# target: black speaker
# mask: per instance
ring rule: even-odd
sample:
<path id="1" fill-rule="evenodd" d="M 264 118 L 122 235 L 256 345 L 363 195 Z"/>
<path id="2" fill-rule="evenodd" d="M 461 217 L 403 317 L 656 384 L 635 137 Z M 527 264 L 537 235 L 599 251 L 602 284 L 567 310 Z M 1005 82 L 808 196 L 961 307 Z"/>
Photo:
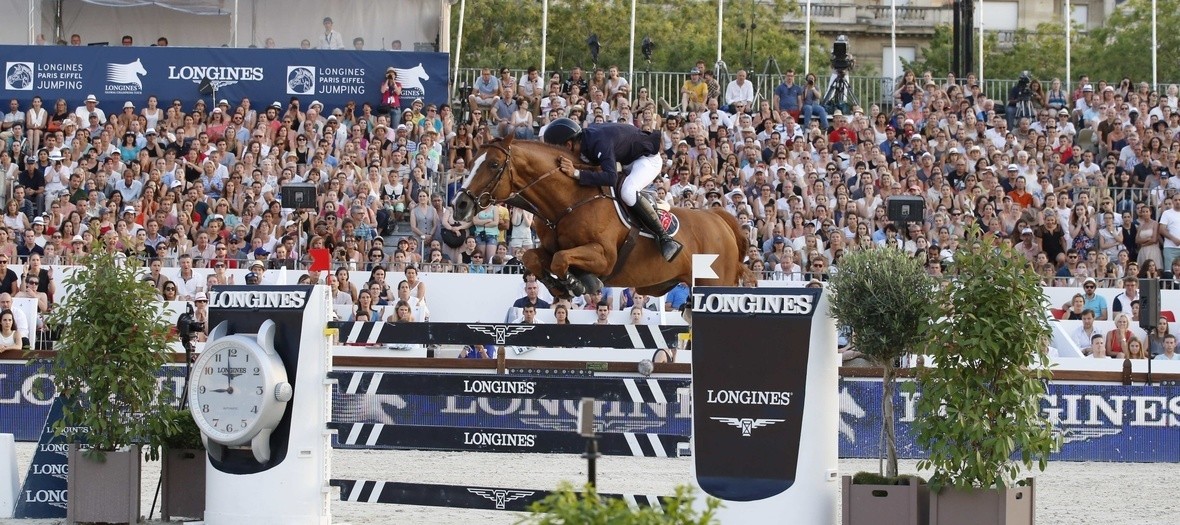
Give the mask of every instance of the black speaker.
<path id="1" fill-rule="evenodd" d="M 1140 308 L 1139 317 L 1140 326 L 1144 329 L 1150 331 L 1155 329 L 1159 319 L 1161 311 L 1160 298 L 1160 280 L 1156 278 L 1143 278 L 1139 280 L 1139 304 Z"/>
<path id="2" fill-rule="evenodd" d="M 887 204 L 887 217 L 890 221 L 906 223 L 911 222 L 920 222 L 924 220 L 924 208 L 925 202 L 923 198 L 919 196 L 899 195 L 888 197 Z"/>
<path id="3" fill-rule="evenodd" d="M 212 82 L 209 78 L 204 78 L 199 81 L 198 87 L 199 93 L 203 95 L 212 95 L 215 91 L 214 86 Z"/>
<path id="4" fill-rule="evenodd" d="M 315 186 L 311 184 L 287 184 L 282 187 L 281 192 L 281 200 L 283 208 L 289 208 L 297 210 L 304 209 L 317 209 L 317 192 Z"/>

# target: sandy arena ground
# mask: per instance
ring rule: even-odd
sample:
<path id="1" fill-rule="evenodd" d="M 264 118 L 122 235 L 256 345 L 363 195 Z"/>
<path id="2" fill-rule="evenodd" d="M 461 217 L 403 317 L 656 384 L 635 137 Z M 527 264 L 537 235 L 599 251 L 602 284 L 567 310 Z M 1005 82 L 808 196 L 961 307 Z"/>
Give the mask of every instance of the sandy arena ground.
<path id="1" fill-rule="evenodd" d="M 1180 486 L 1180 467 L 1173 464 L 1052 462 L 1046 472 L 1037 475 L 1037 524 L 1042 525 L 1158 525 L 1180 523 L 1180 498 L 1174 498 L 1174 488 Z M 465 453 L 402 451 L 336 450 L 333 456 L 333 477 L 341 478 L 453 484 L 472 484 L 521 488 L 553 489 L 563 479 L 579 484 L 585 481 L 585 460 L 569 455 Z M 396 524 L 507 524 L 517 522 L 524 515 L 505 512 L 338 502 L 333 503 L 333 523 L 361 525 Z M 598 464 L 598 485 L 603 492 L 655 494 L 671 494 L 674 487 L 688 479 L 691 459 L 612 457 L 603 457 Z M 148 512 L 159 475 L 159 462 L 144 462 L 142 512 Z M 876 460 L 840 460 L 841 473 L 877 469 Z M 17 451 L 22 481 L 35 445 L 18 442 Z M 19 525 L 55 525 L 65 520 L 0 520 L 0 523 Z M 900 468 L 913 472 L 915 462 L 907 461 Z M 160 523 L 157 509 L 152 523 Z"/>

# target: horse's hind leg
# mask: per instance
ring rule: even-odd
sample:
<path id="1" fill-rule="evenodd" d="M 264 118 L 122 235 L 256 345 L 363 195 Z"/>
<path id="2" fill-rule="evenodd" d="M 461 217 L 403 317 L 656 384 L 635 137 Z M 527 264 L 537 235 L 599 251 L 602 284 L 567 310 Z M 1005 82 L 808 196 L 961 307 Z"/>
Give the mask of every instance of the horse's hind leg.
<path id="1" fill-rule="evenodd" d="M 571 294 L 562 282 L 555 278 L 550 269 L 552 262 L 552 255 L 542 249 L 537 248 L 528 250 L 522 255 L 521 260 L 525 267 L 537 277 L 538 281 L 546 287 L 555 298 L 570 298 Z"/>

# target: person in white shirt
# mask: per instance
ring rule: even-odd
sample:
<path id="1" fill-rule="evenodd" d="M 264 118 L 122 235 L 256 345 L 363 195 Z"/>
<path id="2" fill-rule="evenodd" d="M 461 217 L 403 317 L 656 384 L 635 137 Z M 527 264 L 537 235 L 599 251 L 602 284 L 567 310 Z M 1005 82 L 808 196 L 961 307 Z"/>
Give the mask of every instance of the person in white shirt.
<path id="1" fill-rule="evenodd" d="M 727 111 L 731 113 L 736 113 L 737 111 L 735 104 L 739 102 L 744 102 L 745 107 L 752 107 L 755 95 L 752 82 L 747 81 L 747 72 L 744 70 L 739 70 L 735 79 L 728 84 L 725 93 L 725 99 L 727 106 Z"/>
<path id="2" fill-rule="evenodd" d="M 1164 353 L 1156 355 L 1155 360 L 1180 360 L 1180 355 L 1175 353 L 1176 345 L 1177 341 L 1176 336 L 1172 334 L 1169 334 L 1164 337 L 1163 344 Z"/>
<path id="3" fill-rule="evenodd" d="M 1163 212 L 1159 221 L 1160 227 L 1160 234 L 1163 239 L 1163 244 L 1162 248 L 1163 254 L 1163 268 L 1171 268 L 1172 261 L 1180 256 L 1180 198 L 1173 198 L 1173 207 Z"/>
<path id="4" fill-rule="evenodd" d="M 89 94 L 86 98 L 83 106 L 78 106 L 73 113 L 78 117 L 78 121 L 84 123 L 90 123 L 89 119 L 90 115 L 97 115 L 99 125 L 105 124 L 107 119 L 104 111 L 97 107 L 98 101 L 95 95 Z"/>
<path id="5" fill-rule="evenodd" d="M 344 42 L 341 34 L 333 29 L 333 20 L 329 17 L 325 17 L 323 20 L 324 32 L 320 37 L 318 44 L 319 49 L 325 49 L 336 50 L 344 48 Z"/>

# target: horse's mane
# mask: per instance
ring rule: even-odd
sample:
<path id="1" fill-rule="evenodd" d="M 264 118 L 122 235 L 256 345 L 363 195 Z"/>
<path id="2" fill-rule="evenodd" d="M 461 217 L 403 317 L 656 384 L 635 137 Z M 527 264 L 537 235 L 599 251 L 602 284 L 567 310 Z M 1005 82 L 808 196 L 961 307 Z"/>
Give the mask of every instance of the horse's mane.
<path id="1" fill-rule="evenodd" d="M 564 147 L 558 145 L 554 145 L 538 140 L 529 140 L 515 139 L 510 143 L 513 145 L 526 145 L 530 147 L 534 147 L 548 151 L 556 155 L 565 156 L 578 163 L 580 161 L 569 150 Z M 501 145 L 506 141 L 502 138 L 496 138 L 487 144 L 497 144 Z"/>

